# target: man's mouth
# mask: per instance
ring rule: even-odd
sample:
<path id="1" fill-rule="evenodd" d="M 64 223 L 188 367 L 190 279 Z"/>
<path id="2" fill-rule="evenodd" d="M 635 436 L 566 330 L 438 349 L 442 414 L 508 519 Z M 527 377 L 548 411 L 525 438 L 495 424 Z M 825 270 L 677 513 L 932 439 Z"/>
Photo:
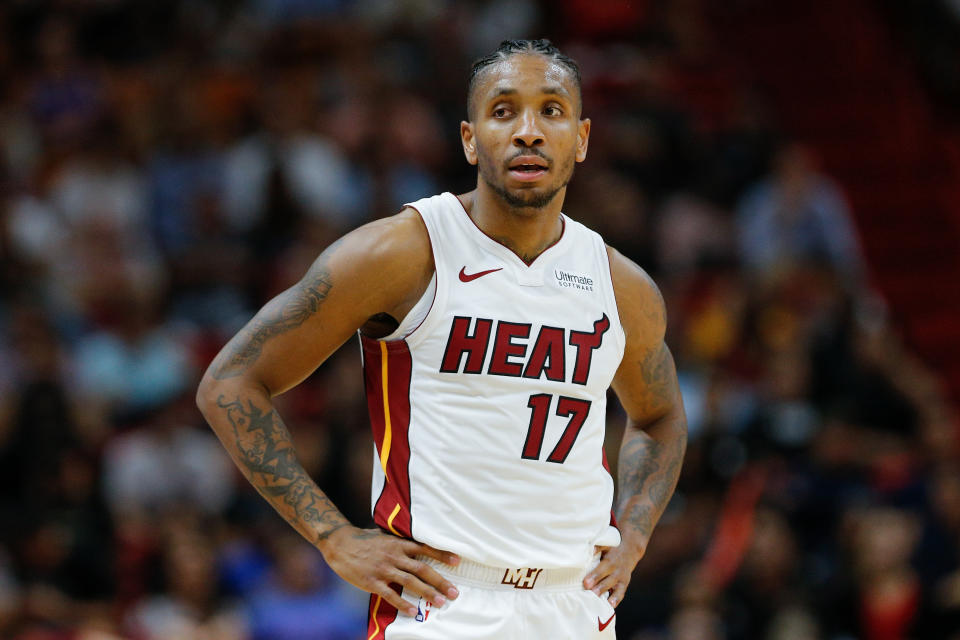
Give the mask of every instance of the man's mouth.
<path id="1" fill-rule="evenodd" d="M 508 168 L 510 174 L 516 179 L 522 181 L 530 181 L 538 179 L 548 171 L 548 162 L 544 159 L 537 156 L 521 156 L 511 161 Z"/>
<path id="2" fill-rule="evenodd" d="M 534 164 L 520 164 L 511 166 L 511 170 L 515 171 L 524 172 L 533 172 L 545 170 L 547 169 L 544 165 Z"/>

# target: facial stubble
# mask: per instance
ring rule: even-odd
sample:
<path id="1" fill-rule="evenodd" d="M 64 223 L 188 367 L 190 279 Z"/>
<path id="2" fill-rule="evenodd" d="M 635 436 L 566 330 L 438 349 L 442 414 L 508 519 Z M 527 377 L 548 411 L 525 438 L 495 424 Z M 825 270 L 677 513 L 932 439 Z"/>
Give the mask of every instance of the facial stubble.
<path id="1" fill-rule="evenodd" d="M 562 170 L 564 177 L 559 185 L 546 192 L 538 193 L 533 189 L 521 191 L 520 193 L 512 192 L 503 184 L 497 184 L 490 178 L 496 174 L 493 160 L 478 147 L 478 171 L 481 178 L 490 188 L 497 195 L 508 205 L 514 209 L 541 209 L 551 203 L 558 193 L 567 186 L 572 178 L 575 163 L 572 155 Z"/>

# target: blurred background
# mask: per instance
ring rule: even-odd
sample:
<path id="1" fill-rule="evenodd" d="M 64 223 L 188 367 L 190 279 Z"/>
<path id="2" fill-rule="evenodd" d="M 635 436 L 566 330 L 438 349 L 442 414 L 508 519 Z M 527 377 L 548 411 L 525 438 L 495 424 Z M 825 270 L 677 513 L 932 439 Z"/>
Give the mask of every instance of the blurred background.
<path id="1" fill-rule="evenodd" d="M 589 159 L 578 167 L 564 208 L 650 272 L 664 291 L 690 426 L 690 444 L 679 487 L 617 613 L 618 636 L 630 640 L 800 640 L 960 638 L 960 475 L 956 405 L 960 383 L 960 3 L 955 0 L 588 0 L 457 2 L 445 0 L 7 0 L 0 9 L 0 636 L 14 640 L 308 640 L 365 638 L 367 597 L 340 581 L 242 479 L 193 405 L 198 377 L 221 345 L 270 297 L 293 283 L 332 238 L 423 196 L 472 189 L 477 174 L 463 159 L 458 139 L 470 62 L 510 37 L 549 37 L 583 66 L 585 115 L 593 119 Z M 305 466 L 355 524 L 368 525 L 371 447 L 356 344 L 351 341 L 304 384 L 277 399 Z M 609 417 L 607 456 L 615 461 L 624 419 L 614 400 Z"/>

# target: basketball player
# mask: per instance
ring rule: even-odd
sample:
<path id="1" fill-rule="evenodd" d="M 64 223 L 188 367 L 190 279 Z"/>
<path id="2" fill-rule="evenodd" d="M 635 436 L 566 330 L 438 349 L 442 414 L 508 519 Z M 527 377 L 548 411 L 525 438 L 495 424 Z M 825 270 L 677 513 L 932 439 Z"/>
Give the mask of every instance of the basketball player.
<path id="1" fill-rule="evenodd" d="M 581 118 L 581 87 L 578 66 L 546 40 L 504 42 L 497 51 L 475 63 L 468 90 L 468 118 L 459 128 L 466 160 L 479 168 L 476 190 L 460 195 L 445 193 L 407 205 L 400 213 L 353 230 L 322 253 L 301 281 L 268 303 L 222 350 L 205 375 L 197 395 L 200 408 L 245 476 L 289 523 L 319 549 L 331 567 L 347 581 L 371 593 L 368 639 L 574 639 L 615 637 L 615 608 L 675 487 L 685 449 L 686 427 L 673 360 L 664 342 L 665 312 L 658 290 L 643 270 L 603 243 L 599 236 L 560 212 L 567 183 L 587 152 L 591 120 Z M 362 530 L 350 524 L 299 465 L 287 430 L 270 399 L 299 383 L 359 329 L 374 442 L 373 530 Z M 619 459 L 618 530 L 610 513 L 615 488 L 603 454 L 606 391 L 612 385 L 629 417 Z"/>

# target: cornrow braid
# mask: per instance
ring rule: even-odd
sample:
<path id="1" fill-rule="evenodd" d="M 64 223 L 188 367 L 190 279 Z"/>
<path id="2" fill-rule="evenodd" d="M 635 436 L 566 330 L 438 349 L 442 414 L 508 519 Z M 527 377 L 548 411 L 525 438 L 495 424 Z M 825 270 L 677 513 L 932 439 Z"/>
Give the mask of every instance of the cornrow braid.
<path id="1" fill-rule="evenodd" d="M 488 67 L 513 55 L 520 54 L 537 54 L 545 56 L 564 66 L 573 78 L 579 94 L 581 90 L 581 76 L 579 67 L 575 60 L 563 53 L 547 39 L 523 40 L 503 40 L 495 51 L 473 62 L 468 85 L 468 111 L 470 110 L 476 85 L 481 74 Z"/>

